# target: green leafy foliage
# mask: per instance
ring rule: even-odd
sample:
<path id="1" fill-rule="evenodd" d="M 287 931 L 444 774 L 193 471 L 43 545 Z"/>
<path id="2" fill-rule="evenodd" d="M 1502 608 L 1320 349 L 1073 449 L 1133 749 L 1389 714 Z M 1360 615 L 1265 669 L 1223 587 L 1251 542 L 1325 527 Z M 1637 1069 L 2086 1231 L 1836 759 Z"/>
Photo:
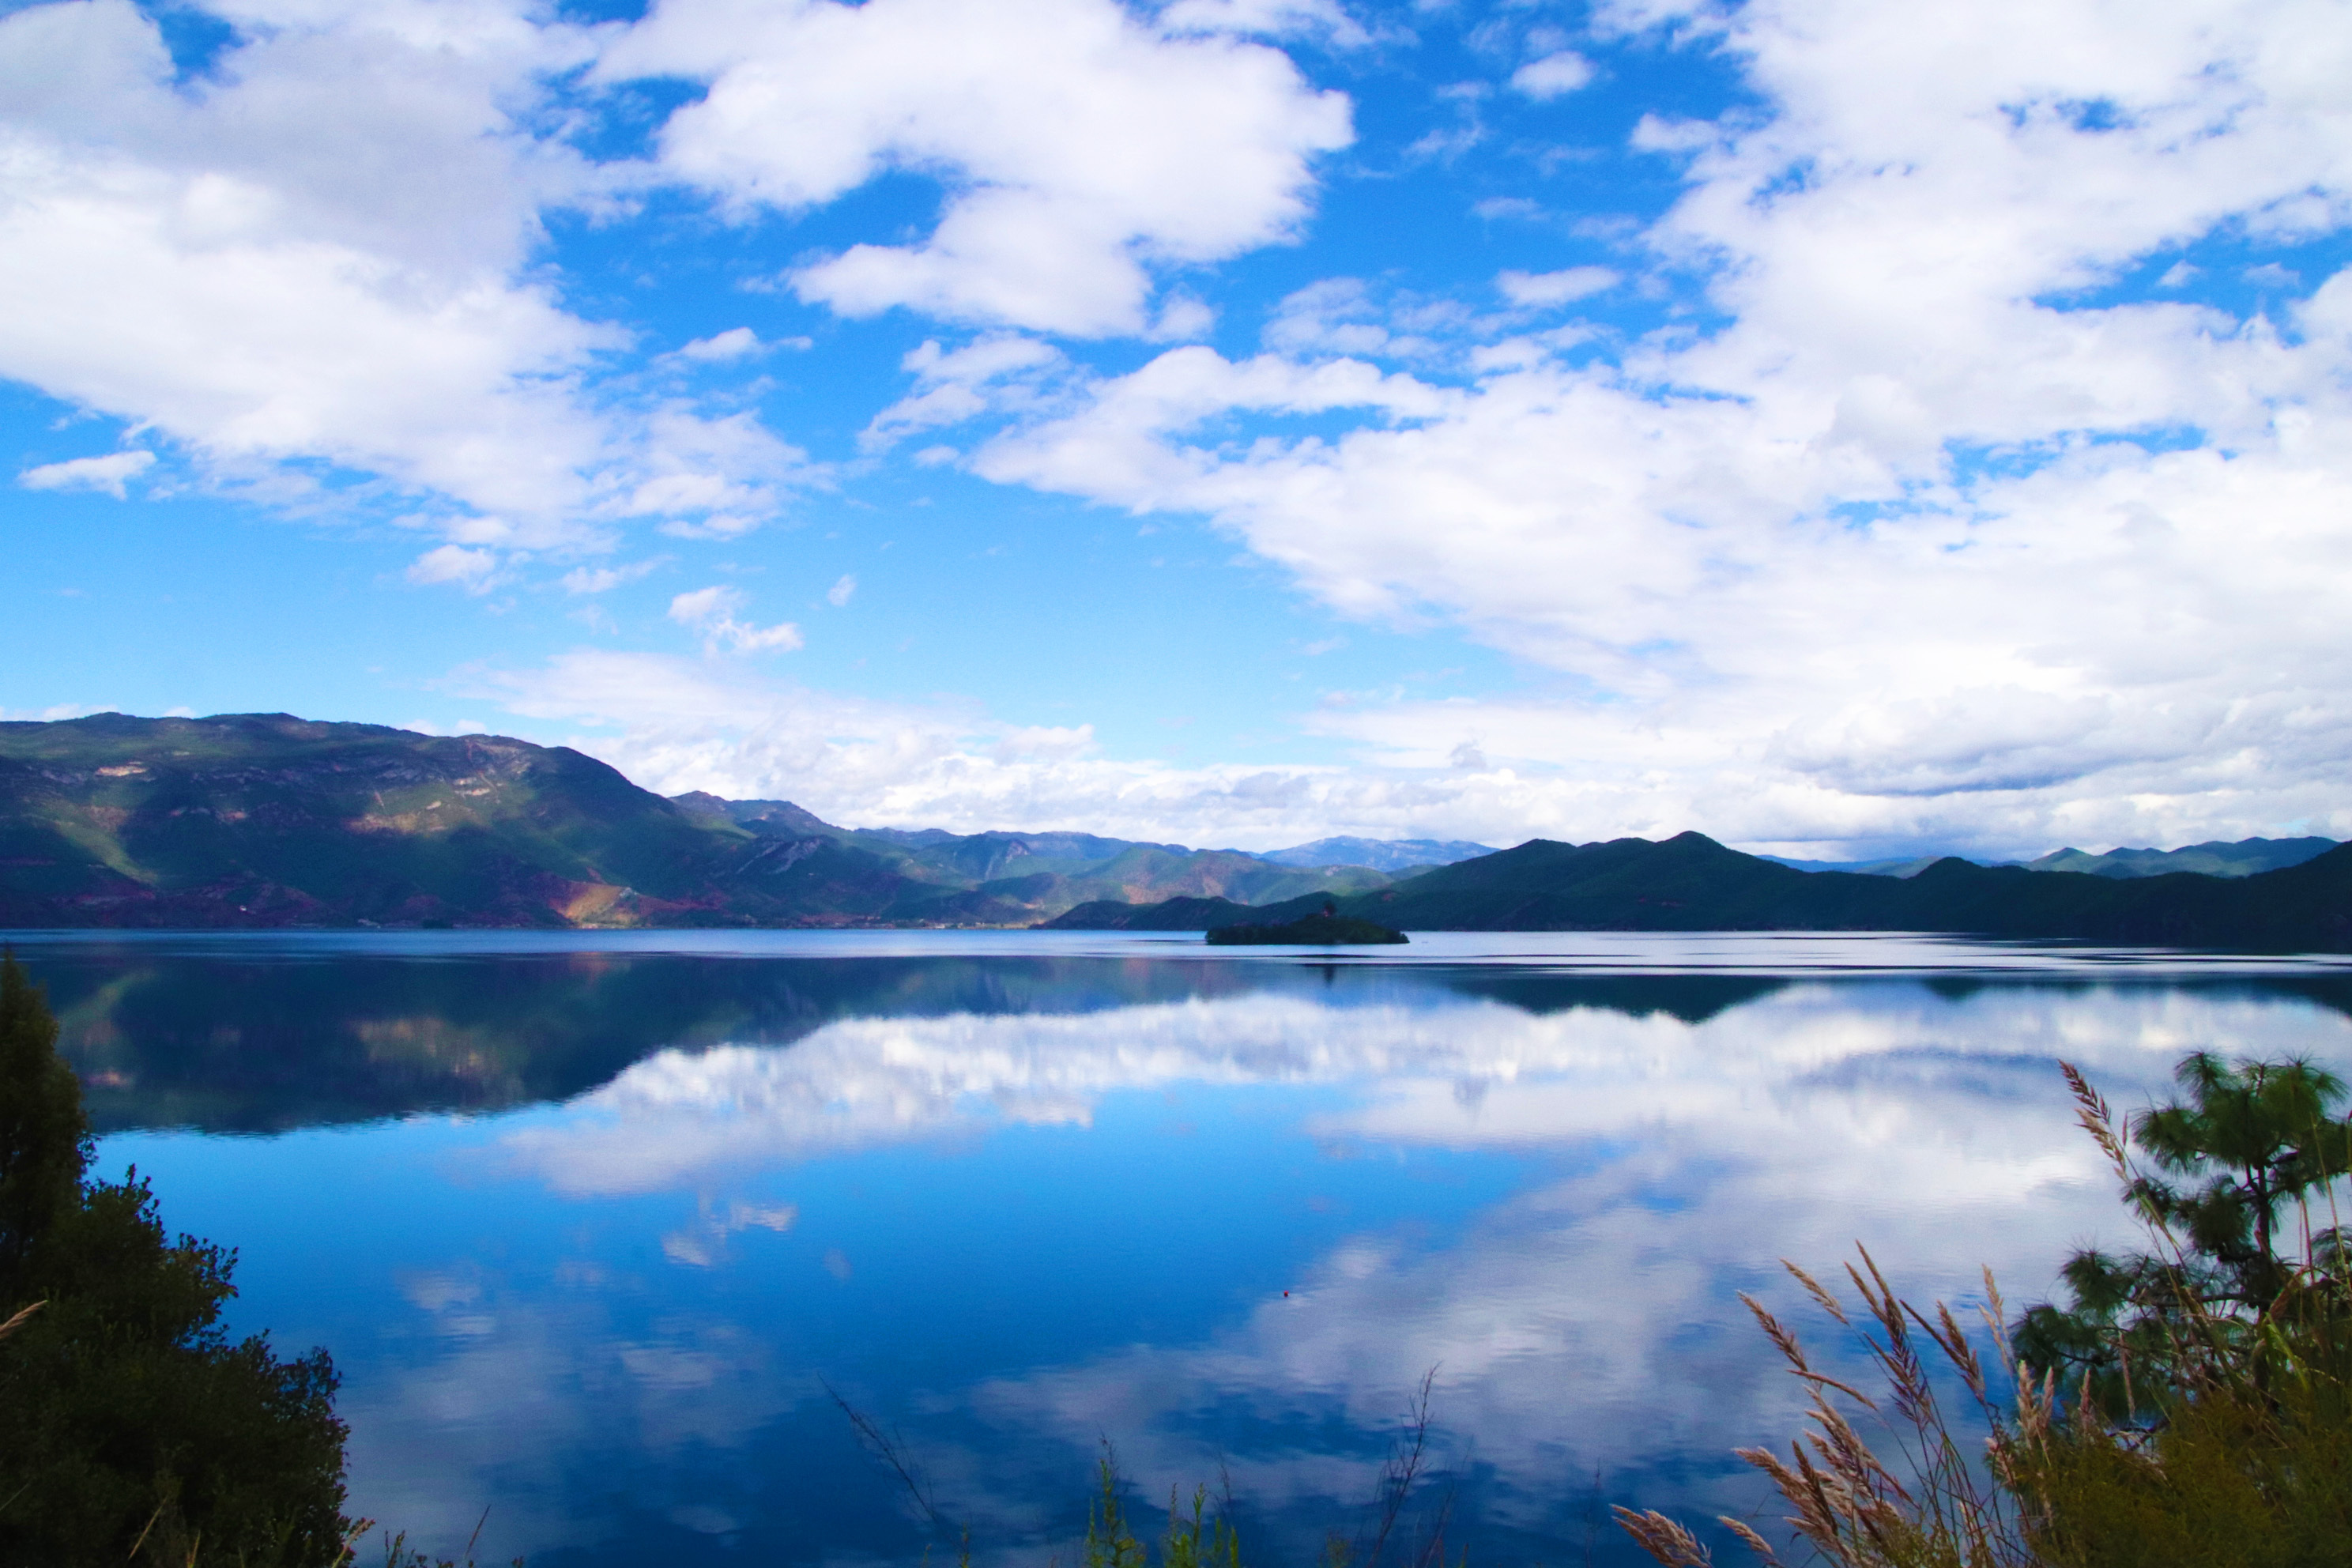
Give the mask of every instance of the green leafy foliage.
<path id="1" fill-rule="evenodd" d="M 1410 941 L 1404 933 L 1370 921 L 1339 916 L 1330 903 L 1321 910 L 1282 923 L 1226 925 L 1209 929 L 1204 939 L 1212 945 L 1323 945 L 1399 944 Z"/>
<path id="2" fill-rule="evenodd" d="M 2050 1568 L 2340 1568 L 2352 1563 L 2352 1422 L 2342 1378 L 2306 1364 L 2283 1373 L 2274 1366 L 2260 1390 L 2246 1376 L 2200 1379 L 2172 1402 L 2162 1427 L 2144 1436 L 2096 1422 L 2063 1424 L 2011 1456 L 2015 1485 L 2036 1504 L 2030 1534 L 2036 1559 Z"/>
<path id="3" fill-rule="evenodd" d="M 2274 1336 L 2310 1337 L 2347 1308 L 2340 1229 L 2324 1209 L 2315 1228 L 2310 1203 L 2352 1169 L 2352 1126 L 2335 1117 L 2347 1092 L 2337 1077 L 2304 1060 L 2228 1062 L 2201 1051 L 2184 1058 L 2175 1072 L 2187 1098 L 2134 1118 L 2128 1136 L 2152 1169 L 2125 1166 L 2126 1195 L 2159 1241 L 2156 1249 L 2117 1257 L 2094 1248 L 2078 1251 L 2063 1268 L 2072 1306 L 2038 1305 L 2022 1317 L 2013 1337 L 2020 1359 L 2081 1390 L 2112 1421 L 2160 1413 L 2185 1374 L 2212 1353 L 2227 1353 L 2260 1373 L 2275 1359 Z M 2107 1115 L 2093 1096 L 2086 1115 L 2100 1121 Z"/>
<path id="4" fill-rule="evenodd" d="M 1160 1568 L 1242 1568 L 1237 1531 L 1226 1519 L 1206 1517 L 1207 1488 L 1197 1486 L 1188 1510 L 1173 1488 L 1169 1498 L 1168 1522 L 1160 1554 Z M 1127 1524 L 1116 1460 L 1107 1445 L 1098 1463 L 1097 1490 L 1089 1505 L 1087 1531 L 1083 1547 L 1084 1568 L 1150 1568 L 1150 1552 Z"/>
<path id="5" fill-rule="evenodd" d="M 1812 1369 L 1793 1331 L 1751 1300 L 1758 1320 L 1811 1392 L 1808 1432 L 1788 1450 L 1744 1449 L 1790 1507 L 1788 1522 L 1821 1562 L 1860 1568 L 2352 1568 L 2352 1283 L 2337 1226 L 2314 1227 L 2315 1214 L 2335 1218 L 2334 1184 L 2352 1161 L 2352 1130 L 2333 1116 L 2346 1088 L 2306 1061 L 2228 1063 L 2199 1052 L 2176 1069 L 2187 1098 L 2134 1119 L 2128 1146 L 2106 1104 L 2072 1066 L 2063 1068 L 2084 1124 L 2107 1155 L 2152 1246 L 2124 1259 L 2082 1252 L 2066 1268 L 2074 1307 L 2037 1306 L 2011 1331 L 1989 1273 L 1983 1315 L 2014 1404 L 2002 1410 L 1991 1370 L 1946 1306 L 1922 1312 L 1899 1298 L 1867 1257 L 1847 1272 L 1865 1308 L 1860 1316 L 1793 1264 L 1789 1268 L 1832 1320 L 1860 1335 L 1887 1388 L 1874 1399 L 1853 1383 Z M 1709 1568 L 1713 1553 L 1685 1526 L 1664 1514 L 1616 1509 L 1619 1523 L 1664 1568 Z M 1987 1442 L 1980 1465 L 1969 1458 L 1937 1399 L 1937 1375 L 1964 1383 Z M 1744 1521 L 1719 1521 L 1769 1565 L 1780 1559 Z"/>
<path id="6" fill-rule="evenodd" d="M 58 1026 L 11 954 L 0 965 L 0 1280 L 22 1268 L 34 1238 L 65 1215 L 78 1197 L 80 1178 L 91 1154 L 91 1141 L 81 1110 L 79 1084 L 69 1067 L 55 1053 Z"/>
<path id="7" fill-rule="evenodd" d="M 8 1568 L 103 1563 L 235 1563 L 243 1568 L 300 1568 L 342 1563 L 351 1522 L 342 1517 L 344 1427 L 332 1412 L 336 1373 L 325 1352 L 281 1361 L 262 1335 L 233 1342 L 218 1320 L 233 1290 L 234 1254 L 191 1237 L 167 1237 L 151 1188 L 133 1173 L 121 1184 L 87 1180 L 91 1146 L 75 1079 L 53 1053 L 56 1029 L 42 997 L 11 954 L 0 962 L 0 1311 L 39 1306 L 0 1345 L 0 1563 Z"/>

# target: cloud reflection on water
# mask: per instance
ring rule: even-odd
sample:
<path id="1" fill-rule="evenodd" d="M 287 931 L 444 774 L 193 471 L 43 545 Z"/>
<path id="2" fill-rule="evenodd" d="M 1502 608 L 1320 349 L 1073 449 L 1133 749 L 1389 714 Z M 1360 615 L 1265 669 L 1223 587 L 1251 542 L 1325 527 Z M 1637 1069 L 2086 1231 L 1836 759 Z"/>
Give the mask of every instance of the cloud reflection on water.
<path id="1" fill-rule="evenodd" d="M 1336 1006 L 1310 994 L 1265 992 L 1086 1013 L 840 1019 L 787 1047 L 733 1046 L 654 1054 L 563 1111 L 499 1137 L 510 1168 L 577 1202 L 680 1189 L 719 1194 L 756 1175 L 904 1143 L 936 1143 L 983 1163 L 992 1128 L 1087 1125 L 1118 1097 L 1180 1087 L 1297 1091 L 1295 1130 L 1335 1157 L 1375 1158 L 1416 1147 L 1507 1153 L 1529 1162 L 1527 1180 L 1444 1237 L 1375 1216 L 1302 1266 L 1289 1294 L 1251 1300 L 1190 1340 L 1120 1343 L 954 1385 L 897 1389 L 953 1514 L 999 1542 L 1041 1528 L 1035 1498 L 1074 1489 L 1097 1436 L 1110 1434 L 1147 1497 L 1231 1468 L 1237 1497 L 1293 1547 L 1371 1490 L 1382 1436 L 1431 1367 L 1440 1422 L 1475 1446 L 1461 1457 L 1489 1551 L 1580 1540 L 1593 1475 L 1663 1506 L 1745 1511 L 1759 1494 L 1724 1458 L 1732 1447 L 1793 1432 L 1798 1403 L 1734 1301 L 1739 1289 L 1786 1300 L 1777 1258 L 1832 1268 L 1859 1238 L 1913 1294 L 1969 1296 L 1986 1264 L 2021 1299 L 2046 1288 L 2069 1247 L 2124 1230 L 2103 1165 L 2074 1128 L 2053 1062 L 2075 1060 L 2126 1107 L 2159 1091 L 2173 1060 L 2196 1047 L 2352 1061 L 2352 1024 L 2305 999 L 2252 987 L 1873 982 L 1771 986 L 1724 1011 L 1568 1005 L 1549 1011 L 1459 996 Z M 812 1397 L 804 1380 L 745 1373 L 725 1394 L 739 1424 L 780 1418 Z M 619 1363 L 643 1385 L 652 1348 L 628 1345 Z M 713 1326 L 677 1324 L 679 1347 Z"/>

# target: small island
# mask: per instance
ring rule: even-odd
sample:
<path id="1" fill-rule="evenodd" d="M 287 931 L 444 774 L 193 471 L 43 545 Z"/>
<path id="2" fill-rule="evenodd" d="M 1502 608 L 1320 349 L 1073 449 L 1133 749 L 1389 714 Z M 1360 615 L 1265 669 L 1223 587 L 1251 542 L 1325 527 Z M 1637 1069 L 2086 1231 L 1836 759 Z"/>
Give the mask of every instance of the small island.
<path id="1" fill-rule="evenodd" d="M 1339 916 L 1334 903 L 1327 902 L 1321 911 L 1282 924 L 1233 924 L 1212 928 L 1205 932 L 1205 942 L 1213 945 L 1308 945 L 1405 943 L 1410 940 L 1403 932 L 1369 921 Z"/>

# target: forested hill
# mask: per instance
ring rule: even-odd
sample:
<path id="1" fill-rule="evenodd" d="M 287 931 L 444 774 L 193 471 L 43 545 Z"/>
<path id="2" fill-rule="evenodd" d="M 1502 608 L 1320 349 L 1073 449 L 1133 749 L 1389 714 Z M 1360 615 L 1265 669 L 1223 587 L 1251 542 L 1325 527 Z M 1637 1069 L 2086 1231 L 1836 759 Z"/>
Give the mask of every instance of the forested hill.
<path id="1" fill-rule="evenodd" d="M 1366 867 L 1289 868 L 1250 855 L 1080 835 L 839 829 L 788 802 L 656 795 L 580 752 L 493 736 L 434 737 L 390 728 L 259 714 L 158 720 L 108 714 L 51 723 L 0 723 L 0 927 L 217 927 L 361 924 L 536 926 L 967 924 L 1187 929 L 1306 912 L 1335 895 L 1342 914 L 1409 930 L 1906 930 L 2184 945 L 2352 951 L 2352 845 L 2280 869 L 2231 879 L 2189 873 L 2125 879 L 1941 860 L 1910 879 L 1797 870 L 1734 851 L 1698 834 L 1579 845 L 1538 840 L 1391 882 Z"/>
<path id="2" fill-rule="evenodd" d="M 2162 944 L 2330 951 L 2352 950 L 2352 845 L 2293 867 L 2231 879 L 2187 872 L 2134 879 L 1979 866 L 1949 858 L 1908 879 L 1798 871 L 1734 851 L 1694 832 L 1661 843 L 1632 838 L 1579 846 L 1542 840 L 1423 875 L 1389 890 L 1341 901 L 1342 910 L 1410 930 L 1901 930 Z"/>
<path id="3" fill-rule="evenodd" d="M 0 723 L 0 927 L 212 928 L 374 924 L 510 926 L 1027 924 L 1091 899 L 1152 900 L 1181 893 L 1263 902 L 1323 890 L 1356 892 L 1386 885 L 1382 874 L 1360 868 L 1291 868 L 1244 855 L 1066 835 L 859 832 L 834 827 L 790 803 L 661 798 L 580 752 L 495 736 L 434 737 L 382 726 L 310 721 L 281 714 L 159 720 L 105 714 L 66 721 Z"/>
<path id="4" fill-rule="evenodd" d="M 2187 873 L 2135 879 L 1979 866 L 1949 858 L 1910 878 L 1801 871 L 1733 850 L 1695 832 L 1660 842 L 1632 838 L 1580 845 L 1542 840 L 1421 874 L 1385 889 L 1337 900 L 1340 913 L 1410 931 L 1484 930 L 1505 931 L 1907 931 L 2278 951 L 2352 951 L 2352 844 L 2297 865 L 2237 879 Z M 1168 929 L 1156 910 L 1095 905 L 1072 910 L 1056 923 Z M 1187 916 L 1226 914 L 1186 908 Z"/>

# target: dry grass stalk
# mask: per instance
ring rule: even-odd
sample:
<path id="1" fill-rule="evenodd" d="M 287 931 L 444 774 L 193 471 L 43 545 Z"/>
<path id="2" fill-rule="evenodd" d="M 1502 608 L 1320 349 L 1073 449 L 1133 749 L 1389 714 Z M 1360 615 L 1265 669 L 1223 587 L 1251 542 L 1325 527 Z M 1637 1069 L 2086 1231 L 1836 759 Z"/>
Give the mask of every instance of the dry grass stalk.
<path id="1" fill-rule="evenodd" d="M 39 1300 L 26 1306 L 0 1323 L 0 1341 L 7 1338 L 18 1330 L 37 1312 L 47 1304 L 46 1300 Z"/>
<path id="2" fill-rule="evenodd" d="M 2033 1562 L 2002 1480 L 2001 1447 L 2012 1438 L 2003 1414 L 1993 1407 L 1986 1362 L 1947 1305 L 1924 1314 L 1900 1299 L 1865 1247 L 1846 1271 L 1862 1310 L 1857 1312 L 1794 1264 L 1789 1269 L 1816 1304 L 1839 1325 L 1858 1331 L 1892 1396 L 1888 1411 L 1847 1382 L 1813 1368 L 1796 1332 L 1757 1300 L 1741 1298 L 1811 1397 L 1805 1414 L 1810 1428 L 1784 1455 L 1761 1447 L 1741 1449 L 1738 1456 L 1763 1472 L 1790 1509 L 1785 1521 L 1822 1560 L 1840 1568 L 2029 1568 Z M 1994 1436 L 1990 1466 L 1961 1449 L 1939 1400 L 1923 1341 L 1959 1378 Z M 1620 1509 L 1617 1521 L 1664 1568 L 1695 1568 L 1712 1560 L 1690 1531 L 1661 1514 Z M 1841 1407 L 1840 1397 L 1890 1426 L 1892 1447 L 1885 1459 Z M 1988 1276 L 1988 1320 L 2003 1369 L 2016 1371 L 2001 1326 L 2000 1299 Z M 1748 1524 L 1725 1517 L 1718 1521 L 1769 1565 L 1778 1563 L 1771 1547 Z M 2057 1402 L 2021 1377 L 2021 1415 L 2042 1422 Z"/>
<path id="3" fill-rule="evenodd" d="M 1811 1395 L 1807 1430 L 1784 1456 L 1762 1448 L 1739 1450 L 1781 1493 L 1792 1531 L 1834 1568 L 2144 1568 L 2150 1563 L 2312 1566 L 2342 1562 L 2352 1522 L 2352 1251 L 2336 1207 L 2348 1134 L 2338 1123 L 2315 1123 L 2287 1152 L 2334 1163 L 2334 1169 L 2294 1177 L 2301 1254 L 2279 1260 L 2284 1280 L 2257 1296 L 2217 1266 L 2220 1246 L 2200 1237 L 2179 1193 L 2136 1165 L 2130 1151 L 2158 1111 L 2137 1122 L 2126 1141 L 2109 1105 L 2075 1067 L 2061 1063 L 2080 1125 L 2101 1148 L 2153 1246 L 2131 1261 L 2133 1323 L 2108 1327 L 2104 1363 L 2119 1375 L 2121 1405 L 2093 1363 L 2065 1373 L 2021 1361 L 2006 1305 L 1989 1269 L 1979 1312 L 1998 1357 L 1990 1368 L 1948 1305 L 1926 1313 L 1901 1300 L 1865 1248 L 1846 1269 L 1858 1313 L 1793 1264 L 1790 1272 L 1831 1320 L 1860 1336 L 1889 1393 L 1887 1409 L 1811 1364 L 1796 1334 L 1752 1299 L 1748 1308 Z M 1617 1510 L 1619 1521 L 1656 1562 L 1676 1568 L 1706 1562 L 1705 1545 L 1662 1515 Z M 1948 1370 L 1965 1386 L 1987 1436 L 1982 1448 L 1964 1453 L 1936 1393 Z M 2194 1129 L 2158 1150 L 2158 1165 L 2229 1167 L 2234 1156 Z M 1832 1396 L 1884 1420 L 1892 1438 L 1874 1452 Z M 1719 1521 L 1769 1564 L 1773 1551 L 1744 1523 Z M 2308 1187 L 2323 1192 L 2330 1227 L 2314 1234 Z M 2003 1381 L 2014 1395 L 1997 1408 L 1993 1390 Z"/>
<path id="4" fill-rule="evenodd" d="M 1684 1525 L 1655 1510 L 1637 1513 L 1620 1505 L 1612 1510 L 1619 1522 L 1649 1554 L 1666 1568 L 1712 1568 L 1712 1556 Z"/>

